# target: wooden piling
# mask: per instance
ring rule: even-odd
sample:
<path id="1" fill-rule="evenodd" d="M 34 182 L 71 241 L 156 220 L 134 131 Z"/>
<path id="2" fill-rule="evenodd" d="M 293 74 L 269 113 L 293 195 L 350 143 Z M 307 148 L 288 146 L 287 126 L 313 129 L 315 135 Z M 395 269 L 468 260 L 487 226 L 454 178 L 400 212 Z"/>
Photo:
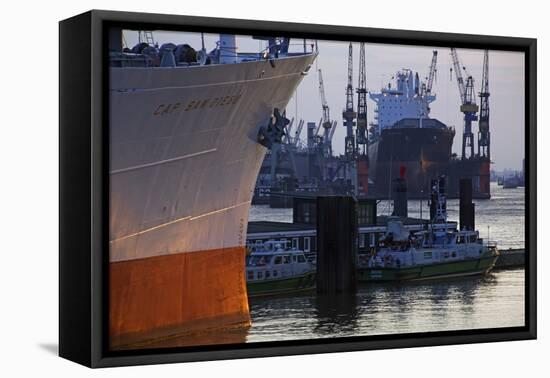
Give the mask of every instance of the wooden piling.
<path id="1" fill-rule="evenodd" d="M 353 197 L 337 196 L 318 197 L 317 202 L 317 280 L 316 285 L 318 293 L 329 294 L 352 292 L 356 291 L 356 262 L 357 240 L 357 218 L 356 201 Z"/>
<path id="2" fill-rule="evenodd" d="M 473 191 L 472 186 L 472 180 L 468 178 L 469 179 L 460 179 L 459 184 L 459 223 L 461 229 L 470 230 L 475 230 L 475 205 L 472 200 L 472 195 Z"/>

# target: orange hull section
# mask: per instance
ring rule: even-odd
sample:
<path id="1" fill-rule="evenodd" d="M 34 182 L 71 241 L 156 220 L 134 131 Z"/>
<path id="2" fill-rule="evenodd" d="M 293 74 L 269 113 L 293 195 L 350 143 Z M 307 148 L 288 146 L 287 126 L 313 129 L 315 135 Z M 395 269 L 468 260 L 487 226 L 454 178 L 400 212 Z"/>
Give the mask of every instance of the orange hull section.
<path id="1" fill-rule="evenodd" d="M 245 247 L 228 248 L 160 256 L 135 260 L 110 263 L 109 290 L 109 316 L 110 346 L 113 350 L 162 344 L 162 340 L 171 340 L 207 330 L 223 328 L 248 327 L 250 322 L 244 267 L 245 267 Z"/>
<path id="2" fill-rule="evenodd" d="M 357 164 L 357 178 L 359 190 L 359 194 L 364 195 L 368 195 L 368 185 L 369 169 L 369 165 L 368 160 L 364 159 L 358 159 Z"/>
<path id="3" fill-rule="evenodd" d="M 480 186 L 479 191 L 482 193 L 490 194 L 490 164 L 488 161 L 486 162 L 481 163 L 480 172 Z"/>

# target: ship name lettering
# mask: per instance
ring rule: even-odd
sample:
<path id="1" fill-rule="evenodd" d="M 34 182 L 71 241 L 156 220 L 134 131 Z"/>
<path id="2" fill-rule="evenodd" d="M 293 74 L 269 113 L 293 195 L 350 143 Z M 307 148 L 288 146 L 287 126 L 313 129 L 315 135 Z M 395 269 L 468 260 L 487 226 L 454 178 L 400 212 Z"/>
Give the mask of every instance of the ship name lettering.
<path id="1" fill-rule="evenodd" d="M 237 94 L 204 99 L 195 99 L 183 104 L 179 102 L 174 103 L 162 104 L 158 105 L 154 111 L 152 115 L 159 116 L 171 114 L 182 109 L 186 112 L 199 109 L 219 107 L 220 106 L 228 106 L 235 105 L 240 99 L 242 95 L 241 94 Z"/>
<path id="2" fill-rule="evenodd" d="M 174 112 L 180 108 L 181 104 L 180 102 L 175 102 L 177 103 L 165 104 L 160 104 L 157 108 L 153 113 L 153 115 L 162 115 L 169 114 Z"/>

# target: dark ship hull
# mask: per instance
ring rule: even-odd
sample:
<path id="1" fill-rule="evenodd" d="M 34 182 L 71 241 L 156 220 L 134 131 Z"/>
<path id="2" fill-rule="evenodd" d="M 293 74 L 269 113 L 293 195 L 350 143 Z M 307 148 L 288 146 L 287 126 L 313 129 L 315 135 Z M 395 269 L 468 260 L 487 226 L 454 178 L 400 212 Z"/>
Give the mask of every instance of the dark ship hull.
<path id="1" fill-rule="evenodd" d="M 402 127 L 384 128 L 376 140 L 369 145 L 370 180 L 374 183 L 369 189 L 369 196 L 384 199 L 391 198 L 392 181 L 399 177 L 401 169 L 405 168 L 405 176 L 409 198 L 427 198 L 430 192 L 429 183 L 432 178 L 444 175 L 448 176 L 449 187 L 448 194 L 450 198 L 458 197 L 458 183 L 461 178 L 471 178 L 473 183 L 473 198 L 489 198 L 489 159 L 475 157 L 471 159 L 462 160 L 454 158 L 452 154 L 452 147 L 455 131 L 436 120 L 430 118 L 431 124 L 437 123 L 438 127 Z"/>

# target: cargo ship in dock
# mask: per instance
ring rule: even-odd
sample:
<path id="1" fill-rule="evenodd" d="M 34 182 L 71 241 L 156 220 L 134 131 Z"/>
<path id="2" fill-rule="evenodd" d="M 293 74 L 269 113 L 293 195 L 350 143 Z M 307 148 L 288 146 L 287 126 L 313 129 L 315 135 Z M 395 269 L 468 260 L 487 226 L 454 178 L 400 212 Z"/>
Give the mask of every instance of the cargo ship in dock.
<path id="1" fill-rule="evenodd" d="M 459 180 L 465 178 L 471 179 L 473 184 L 473 197 L 479 199 L 490 198 L 489 183 L 490 174 L 489 169 L 490 162 L 488 158 L 475 156 L 463 160 L 451 152 L 456 132 L 453 126 L 448 126 L 439 120 L 430 117 L 430 104 L 436 100 L 436 96 L 431 90 L 431 84 L 421 83 L 418 74 L 409 69 L 404 69 L 396 73 L 394 87 L 390 82 L 379 93 L 369 92 L 369 98 L 375 102 L 374 121 L 370 123 L 368 152 L 369 160 L 369 177 L 374 183 L 369 189 L 369 195 L 382 199 L 391 197 L 393 181 L 402 169 L 406 170 L 407 189 L 409 198 L 428 198 L 430 191 L 429 183 L 432 178 L 444 175 L 448 177 L 448 198 L 457 198 L 459 193 Z"/>
<path id="2" fill-rule="evenodd" d="M 160 46 L 142 42 L 132 49 L 122 48 L 122 30 L 111 30 L 110 35 L 110 152 L 109 175 L 110 182 L 109 261 L 109 345 L 114 350 L 151 346 L 160 340 L 199 331 L 228 327 L 245 327 L 250 325 L 245 273 L 245 245 L 249 209 L 256 179 L 268 146 L 279 139 L 288 120 L 282 114 L 289 100 L 316 57 L 316 52 L 288 52 L 289 40 L 269 38 L 267 50 L 254 53 L 237 53 L 236 36 L 222 34 L 215 49 L 209 52 L 186 45 L 165 44 Z"/>
<path id="3" fill-rule="evenodd" d="M 406 172 L 408 196 L 412 199 L 428 198 L 430 192 L 429 183 L 432 178 L 444 175 L 448 178 L 448 198 L 458 198 L 460 179 L 472 179 L 473 197 L 477 199 L 490 199 L 490 141 L 488 107 L 487 54 L 484 63 L 484 85 L 480 94 L 482 104 L 479 120 L 478 153 L 474 153 L 472 121 L 477 120 L 478 107 L 472 98 L 464 98 L 459 110 L 465 114 L 465 126 L 462 135 L 462 156 L 453 153 L 456 132 L 454 127 L 430 116 L 430 106 L 436 99 L 436 95 L 432 90 L 436 71 L 437 51 L 433 51 L 432 61 L 426 82 L 420 80 L 418 72 L 405 68 L 394 75 L 395 82 L 390 82 L 378 92 L 368 92 L 365 87 L 357 88 L 358 102 L 363 104 L 363 108 L 356 113 L 352 102 L 353 88 L 350 75 L 348 81 L 347 101 L 351 107 L 343 112 L 345 126 L 347 130 L 345 155 L 334 156 L 330 147 L 326 153 L 325 142 L 319 135 L 323 118 L 317 123 L 307 122 L 307 143 L 301 145 L 300 136 L 305 121 L 298 122 L 295 135 L 291 133 L 283 141 L 263 162 L 258 179 L 253 200 L 255 204 L 268 204 L 272 207 L 292 207 L 291 197 L 307 192 L 321 194 L 349 194 L 357 191 L 358 195 L 381 199 L 391 198 L 393 182 L 402 171 Z M 367 93 L 374 106 L 374 120 L 367 126 Z M 327 142 L 332 145 L 334 132 L 329 132 Z M 353 120 L 361 114 L 361 128 Z M 473 79 L 468 76 L 468 81 L 473 92 Z M 349 165 L 357 164 L 357 174 L 350 174 L 356 169 Z M 367 151 L 358 155 L 360 147 Z M 329 106 L 323 103 L 323 110 Z M 333 123 L 332 130 L 337 126 Z"/>

